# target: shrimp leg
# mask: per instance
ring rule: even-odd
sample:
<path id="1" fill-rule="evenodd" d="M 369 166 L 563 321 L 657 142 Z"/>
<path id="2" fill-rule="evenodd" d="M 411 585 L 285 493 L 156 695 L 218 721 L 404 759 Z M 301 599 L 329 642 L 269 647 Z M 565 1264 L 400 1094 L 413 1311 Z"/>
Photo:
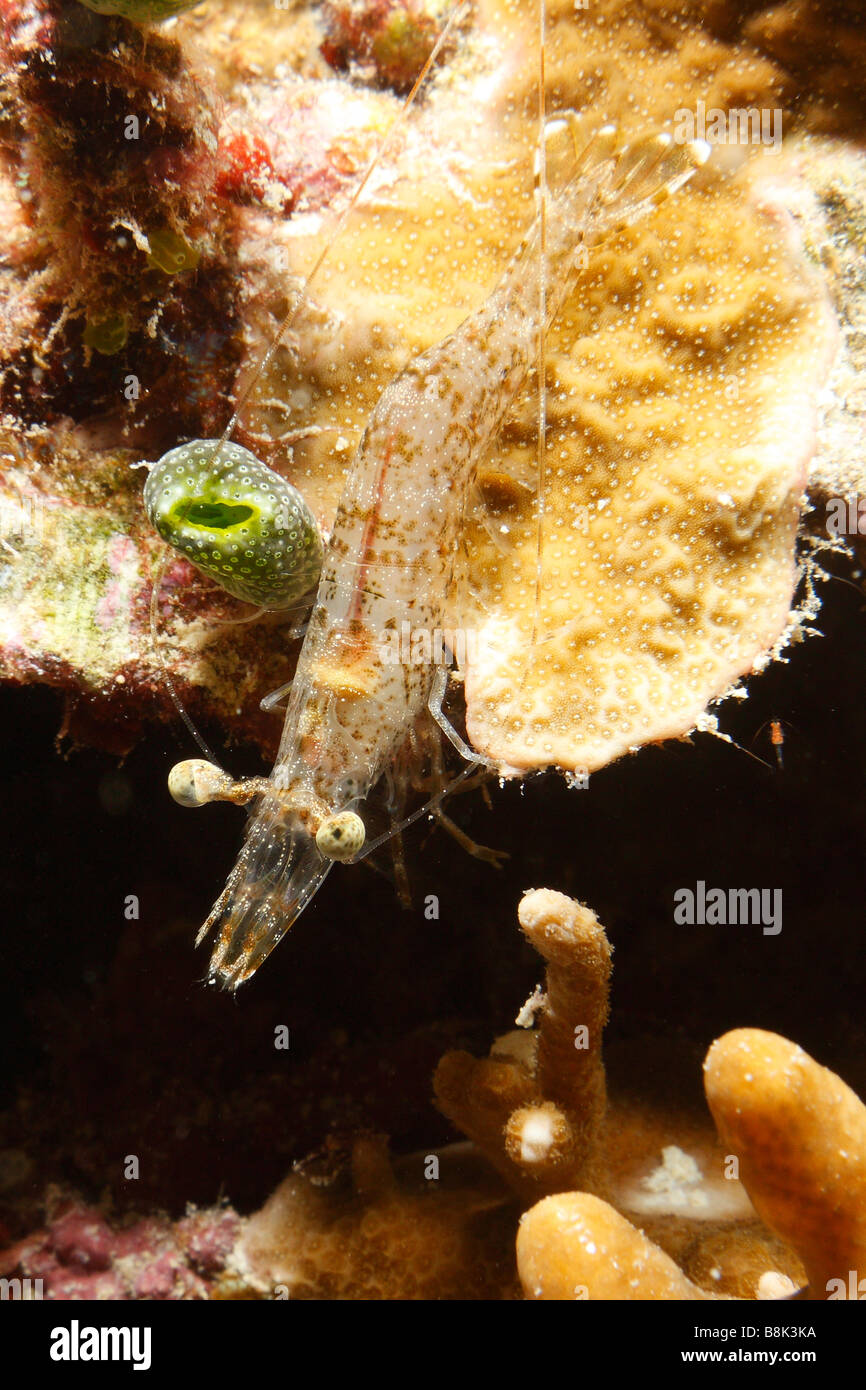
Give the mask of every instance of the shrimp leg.
<path id="1" fill-rule="evenodd" d="M 446 693 L 449 673 L 446 667 L 440 666 L 436 670 L 427 703 L 427 708 L 439 727 L 465 761 L 493 769 L 495 765 L 471 748 L 454 728 L 443 711 L 442 704 Z"/>

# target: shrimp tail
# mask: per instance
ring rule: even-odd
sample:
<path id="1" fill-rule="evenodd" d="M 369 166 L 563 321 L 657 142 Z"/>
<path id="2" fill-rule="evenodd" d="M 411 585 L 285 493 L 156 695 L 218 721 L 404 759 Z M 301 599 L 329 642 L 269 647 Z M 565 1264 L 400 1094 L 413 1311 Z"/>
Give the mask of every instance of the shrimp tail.
<path id="1" fill-rule="evenodd" d="M 224 890 L 198 934 L 196 946 L 213 930 L 217 936 L 208 971 L 208 982 L 234 991 L 253 975 L 311 900 L 329 871 L 332 861 L 323 858 L 311 837 L 302 828 L 286 825 L 285 812 L 279 803 L 262 798 L 250 822 L 242 850 Z"/>

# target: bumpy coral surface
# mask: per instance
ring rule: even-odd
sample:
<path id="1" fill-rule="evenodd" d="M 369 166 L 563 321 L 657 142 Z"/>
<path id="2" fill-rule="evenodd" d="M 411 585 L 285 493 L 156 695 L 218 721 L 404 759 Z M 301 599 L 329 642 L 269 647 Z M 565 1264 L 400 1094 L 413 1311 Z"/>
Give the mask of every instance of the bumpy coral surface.
<path id="1" fill-rule="evenodd" d="M 526 594 L 504 624 L 498 615 L 482 620 L 479 660 L 467 679 L 468 729 L 475 745 L 507 764 L 596 768 L 636 745 L 694 728 L 708 702 L 750 669 L 785 629 L 795 581 L 793 551 L 817 402 L 800 374 L 805 360 L 814 384 L 826 370 L 829 330 L 818 292 L 795 274 L 775 227 L 744 208 L 731 188 L 717 187 L 688 195 L 666 213 L 666 223 L 611 250 L 596 278 L 591 273 L 553 357 L 551 476 L 540 610 L 536 609 L 532 582 L 535 552 L 529 533 L 506 571 L 508 589 Z M 499 566 L 489 580 L 493 593 L 504 580 Z M 756 274 L 755 251 L 761 241 L 765 250 Z M 621 293 L 608 295 L 614 279 Z"/>
<path id="2" fill-rule="evenodd" d="M 675 200 L 655 220 L 594 259 L 547 345 L 546 523 L 542 549 L 540 606 L 536 604 L 537 549 L 525 506 L 504 510 L 513 553 L 495 558 L 483 579 L 480 654 L 467 676 L 468 729 L 475 744 L 505 764 L 594 768 L 644 741 L 676 734 L 697 723 L 706 704 L 754 665 L 785 628 L 794 583 L 793 544 L 814 425 L 815 391 L 832 349 L 832 328 L 815 278 L 793 266 L 779 208 L 761 204 L 760 183 L 722 173 L 719 160 L 703 180 Z M 770 74 L 747 49 L 734 52 L 668 24 L 647 32 L 618 5 L 609 14 L 556 18 L 549 41 L 549 72 L 568 102 L 591 87 L 593 111 L 610 119 L 670 121 L 663 80 L 678 62 L 676 109 L 736 105 Z M 532 458 L 532 407 L 530 401 L 503 454 L 507 471 Z M 625 51 L 633 109 L 623 118 L 612 50 Z"/>
<path id="3" fill-rule="evenodd" d="M 815 391 L 831 349 L 833 332 L 819 283 L 797 260 L 776 207 L 720 165 L 699 187 L 678 197 L 649 224 L 594 258 L 547 344 L 548 421 L 540 607 L 537 603 L 537 398 L 530 390 L 478 480 L 485 510 L 466 538 L 473 559 L 455 596 L 455 622 L 478 630 L 478 653 L 467 662 L 467 727 L 474 744 L 505 766 L 597 767 L 637 744 L 694 728 L 707 704 L 758 661 L 785 628 L 796 576 L 793 553 L 800 497 L 812 444 Z M 405 357 L 446 332 L 489 287 L 530 216 L 527 189 L 532 63 L 516 55 L 533 50 L 525 13 L 487 7 L 454 66 L 432 86 L 429 102 L 407 131 L 408 156 L 392 160 L 391 186 L 378 190 L 374 217 L 362 211 L 342 235 L 338 261 L 310 292 L 330 312 L 345 351 L 311 379 L 309 365 L 270 378 L 268 394 L 285 398 L 306 386 L 312 419 L 332 424 L 335 389 L 360 418 L 343 417 L 345 438 L 355 442 L 381 386 Z M 724 106 L 773 81 L 772 70 L 750 55 L 671 30 L 651 34 L 613 5 L 609 17 L 558 16 L 552 21 L 547 60 L 558 103 L 585 109 L 588 71 L 596 71 L 586 129 L 606 118 L 619 120 L 626 134 L 654 123 L 664 126 L 702 95 Z M 612 56 L 624 47 L 632 63 L 628 107 L 612 71 Z M 336 446 L 328 436 L 301 449 L 315 475 Z M 429 139 L 428 165 L 408 171 L 419 133 Z M 456 135 L 449 107 L 479 113 Z M 455 236 L 466 224 L 454 195 L 471 205 L 470 237 Z M 497 63 L 477 51 L 481 35 L 497 47 Z M 392 308 L 398 312 L 402 352 L 395 356 Z M 665 80 L 675 85 L 677 108 L 664 106 Z M 483 80 L 491 94 L 483 104 L 474 94 Z"/>
<path id="4" fill-rule="evenodd" d="M 758 1029 L 741 1029 L 724 1036 L 712 1045 L 704 1065 L 707 1099 L 722 1139 L 740 1158 L 742 1178 L 760 1215 L 782 1238 L 795 1246 L 805 1265 L 811 1298 L 849 1297 L 851 1271 L 858 1286 L 866 1265 L 866 1107 L 842 1080 L 788 1040 Z"/>
<path id="5" fill-rule="evenodd" d="M 808 517 L 809 527 L 823 539 L 841 540 L 855 547 L 862 560 L 866 522 L 861 501 L 866 495 L 866 417 L 863 381 L 866 370 L 866 280 L 862 250 L 866 233 L 866 157 L 860 145 L 830 134 L 794 140 L 776 163 L 775 176 L 787 189 L 787 195 L 812 258 L 823 266 L 840 326 L 840 344 L 821 403 L 817 453 L 809 470 L 809 492 L 815 507 Z"/>
<path id="6" fill-rule="evenodd" d="M 247 1222 L 233 1260 L 240 1278 L 261 1295 L 274 1298 L 469 1299 L 500 1296 L 511 1280 L 510 1229 L 514 1216 L 502 1191 L 459 1149 L 403 1160 L 401 1181 L 393 1171 L 382 1139 L 359 1139 L 352 1150 L 351 1183 L 315 1184 L 302 1174 L 293 1174 L 281 1185 L 263 1209 Z"/>
<path id="7" fill-rule="evenodd" d="M 523 1219 L 517 1239 L 518 1267 L 527 1298 L 558 1301 L 589 1298 L 602 1300 L 634 1298 L 666 1301 L 706 1297 L 687 1280 L 674 1262 L 608 1204 L 588 1193 L 571 1193 L 550 1197 L 536 1205 Z"/>
<path id="8" fill-rule="evenodd" d="M 439 1065 L 434 1082 L 439 1107 L 491 1158 L 517 1190 L 530 1195 L 580 1183 L 594 1154 L 606 1100 L 601 1045 L 607 1015 L 610 946 L 592 911 L 564 896 L 544 889 L 526 895 L 519 906 L 519 921 L 527 937 L 549 964 L 542 1027 L 537 1034 L 515 1032 L 497 1041 L 489 1059 L 477 1060 L 464 1053 L 449 1053 Z"/>

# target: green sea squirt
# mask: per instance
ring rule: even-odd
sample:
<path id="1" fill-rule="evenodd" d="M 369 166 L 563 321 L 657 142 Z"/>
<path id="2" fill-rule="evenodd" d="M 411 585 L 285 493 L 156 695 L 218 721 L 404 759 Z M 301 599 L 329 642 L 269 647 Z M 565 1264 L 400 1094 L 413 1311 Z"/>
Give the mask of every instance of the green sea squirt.
<path id="1" fill-rule="evenodd" d="M 169 451 L 151 467 L 144 490 L 144 503 L 149 519 L 165 541 L 236 598 L 268 609 L 291 607 L 318 583 L 324 548 L 317 522 L 298 490 L 242 446 L 228 441 L 194 440 Z"/>

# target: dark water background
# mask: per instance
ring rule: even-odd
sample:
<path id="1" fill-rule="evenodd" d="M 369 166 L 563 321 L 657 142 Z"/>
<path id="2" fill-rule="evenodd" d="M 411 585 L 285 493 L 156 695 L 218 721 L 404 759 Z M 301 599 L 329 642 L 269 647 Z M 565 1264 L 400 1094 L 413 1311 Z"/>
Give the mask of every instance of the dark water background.
<path id="1" fill-rule="evenodd" d="M 172 762 L 193 752 L 178 730 L 149 735 L 124 762 L 92 751 L 56 751 L 62 703 L 57 693 L 38 688 L 0 691 L 5 739 L 1 1149 L 24 1150 L 30 1167 L 0 1209 L 11 1228 L 30 1229 L 47 1181 L 69 1184 L 91 1199 L 110 1191 L 120 1209 L 153 1205 L 176 1211 L 226 1195 L 243 1211 L 260 1204 L 296 1158 L 365 1129 L 387 1132 L 397 1153 L 455 1137 L 431 1102 L 430 1074 L 440 1053 L 457 1044 L 481 1052 L 505 1029 L 543 971 L 517 928 L 516 905 L 524 888 L 547 886 L 575 895 L 594 907 L 615 945 L 613 1002 L 607 1053 L 613 1085 L 672 1104 L 701 1104 L 700 1063 L 710 1040 L 733 1026 L 754 1025 L 785 1033 L 866 1094 L 864 926 L 866 599 L 850 585 L 823 584 L 822 638 L 808 641 L 751 684 L 751 698 L 722 708 L 722 729 L 771 764 L 769 768 L 710 736 L 645 751 L 591 776 L 589 789 L 569 791 L 555 775 L 492 791 L 492 812 L 477 793 L 454 801 L 450 812 L 471 835 L 512 855 L 501 873 L 470 858 L 442 831 L 417 824 L 404 838 L 416 906 L 402 911 L 388 880 L 362 867 L 336 867 L 317 898 L 255 979 L 234 999 L 201 986 L 206 957 L 192 939 L 235 858 L 243 814 L 225 805 L 185 811 L 171 803 L 164 784 Z M 766 937 L 758 926 L 676 926 L 673 893 L 702 879 L 708 886 L 783 889 L 783 931 Z M 766 720 L 785 720 L 784 771 L 777 771 Z M 124 1183 L 121 1165 L 129 1152 L 141 1158 L 140 1182 Z M 229 766 L 253 772 L 255 759 L 234 749 Z M 290 1050 L 274 1050 L 274 1029 L 289 1026 Z M 439 896 L 439 921 L 425 920 L 424 899 Z M 139 920 L 125 920 L 125 898 L 139 897 Z"/>

